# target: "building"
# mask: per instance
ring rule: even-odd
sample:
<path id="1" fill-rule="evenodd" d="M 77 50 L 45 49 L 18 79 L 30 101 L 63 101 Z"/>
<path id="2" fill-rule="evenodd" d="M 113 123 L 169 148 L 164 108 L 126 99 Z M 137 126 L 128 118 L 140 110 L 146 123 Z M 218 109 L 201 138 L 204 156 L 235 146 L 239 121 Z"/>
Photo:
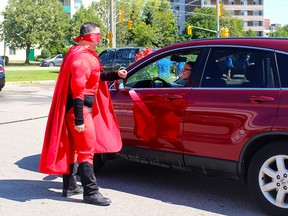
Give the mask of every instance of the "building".
<path id="1" fill-rule="evenodd" d="M 184 24 L 186 20 L 186 5 L 185 0 L 170 0 L 171 4 L 171 8 L 172 8 L 174 12 L 174 16 L 177 22 L 178 28 L 178 33 L 181 34 L 184 29 Z M 191 15 L 191 12 L 190 13 Z"/>
<path id="2" fill-rule="evenodd" d="M 64 6 L 64 8 L 66 12 L 69 16 L 71 18 L 72 18 L 76 11 L 81 8 L 81 6 L 87 7 L 93 3 L 94 2 L 99 2 L 99 0 L 59 0 Z"/>
<path id="3" fill-rule="evenodd" d="M 269 35 L 277 30 L 277 29 L 282 27 L 281 24 L 272 24 L 270 23 L 270 19 L 264 19 L 264 28 L 265 26 L 264 33 L 264 37 L 269 37 Z"/>
<path id="4" fill-rule="evenodd" d="M 238 18 L 243 20 L 243 25 L 245 31 L 250 29 L 256 32 L 257 36 L 264 36 L 264 28 L 265 30 L 264 21 L 264 0 L 222 0 L 223 8 L 229 11 L 232 17 Z M 173 10 L 174 8 L 175 14 L 180 14 L 185 17 L 185 20 L 187 20 L 188 15 L 189 17 L 196 7 L 200 8 L 205 7 L 215 7 L 217 2 L 216 0 L 176 0 L 170 0 Z M 181 21 L 179 18 L 179 30 L 184 28 L 183 16 Z M 181 8 L 181 4 L 185 6 L 185 9 Z M 176 10 L 179 9 L 179 11 Z"/>

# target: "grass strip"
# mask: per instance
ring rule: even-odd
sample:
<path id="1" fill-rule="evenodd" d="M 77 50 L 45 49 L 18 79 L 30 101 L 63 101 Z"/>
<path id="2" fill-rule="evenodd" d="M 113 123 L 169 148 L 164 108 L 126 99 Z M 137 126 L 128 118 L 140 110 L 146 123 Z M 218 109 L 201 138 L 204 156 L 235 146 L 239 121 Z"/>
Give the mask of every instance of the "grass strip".
<path id="1" fill-rule="evenodd" d="M 5 74 L 5 78 L 6 82 L 13 82 L 36 81 L 55 80 L 57 79 L 59 72 L 60 71 L 50 70 L 26 70 L 8 71 L 6 69 Z"/>

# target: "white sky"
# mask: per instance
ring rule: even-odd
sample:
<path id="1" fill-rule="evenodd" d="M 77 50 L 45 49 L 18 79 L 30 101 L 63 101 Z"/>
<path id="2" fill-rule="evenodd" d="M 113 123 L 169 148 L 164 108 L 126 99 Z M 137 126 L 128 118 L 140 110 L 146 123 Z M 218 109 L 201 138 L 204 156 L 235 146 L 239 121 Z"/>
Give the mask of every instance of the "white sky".
<path id="1" fill-rule="evenodd" d="M 264 18 L 266 19 L 270 19 L 270 23 L 273 24 L 280 24 L 283 26 L 287 24 L 288 24 L 288 0 L 264 0 Z"/>

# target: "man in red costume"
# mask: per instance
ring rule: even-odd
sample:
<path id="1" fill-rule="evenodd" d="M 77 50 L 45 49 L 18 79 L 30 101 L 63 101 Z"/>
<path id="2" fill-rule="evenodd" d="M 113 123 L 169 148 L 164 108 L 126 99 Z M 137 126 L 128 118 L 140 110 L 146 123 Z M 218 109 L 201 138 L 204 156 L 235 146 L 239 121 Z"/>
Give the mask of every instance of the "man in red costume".
<path id="1" fill-rule="evenodd" d="M 102 196 L 99 192 L 99 188 L 97 184 L 95 175 L 93 171 L 93 157 L 95 153 L 111 153 L 120 151 L 122 147 L 120 132 L 108 89 L 105 80 L 112 80 L 125 78 L 127 74 L 127 70 L 120 70 L 117 72 L 103 72 L 99 58 L 94 50 L 100 41 L 100 29 L 98 25 L 94 23 L 89 22 L 83 24 L 80 30 L 80 35 L 73 40 L 79 44 L 71 47 L 66 55 L 61 67 L 56 85 L 48 118 L 39 168 L 40 172 L 48 174 L 63 174 L 63 196 L 67 197 L 76 194 L 83 193 L 84 202 L 96 205 L 106 206 L 110 204 L 111 200 Z M 77 184 L 76 175 L 76 169 L 78 161 L 81 180 L 83 188 Z"/>

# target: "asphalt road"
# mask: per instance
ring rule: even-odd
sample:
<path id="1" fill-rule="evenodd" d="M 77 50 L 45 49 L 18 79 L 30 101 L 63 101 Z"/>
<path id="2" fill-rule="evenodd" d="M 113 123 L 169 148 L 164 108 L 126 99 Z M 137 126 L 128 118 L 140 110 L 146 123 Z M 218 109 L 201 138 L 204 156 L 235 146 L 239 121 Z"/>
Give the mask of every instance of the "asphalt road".
<path id="1" fill-rule="evenodd" d="M 249 196 L 248 188 L 240 182 L 220 177 L 206 176 L 195 173 L 190 173 L 158 167 L 152 167 L 147 165 L 118 160 L 108 162 L 102 171 L 98 173 L 97 177 L 102 194 L 112 199 L 112 204 L 107 207 L 99 207 L 82 203 L 82 196 L 78 195 L 71 198 L 65 198 L 61 197 L 62 180 L 61 176 L 44 175 L 38 172 L 38 165 L 46 122 L 55 83 L 42 83 L 40 84 L 7 84 L 0 94 L 0 216 L 7 216 L 53 216 L 81 216 L 85 215 L 112 216 L 170 216 L 197 215 L 206 216 L 217 215 L 254 216 L 265 215 Z"/>

